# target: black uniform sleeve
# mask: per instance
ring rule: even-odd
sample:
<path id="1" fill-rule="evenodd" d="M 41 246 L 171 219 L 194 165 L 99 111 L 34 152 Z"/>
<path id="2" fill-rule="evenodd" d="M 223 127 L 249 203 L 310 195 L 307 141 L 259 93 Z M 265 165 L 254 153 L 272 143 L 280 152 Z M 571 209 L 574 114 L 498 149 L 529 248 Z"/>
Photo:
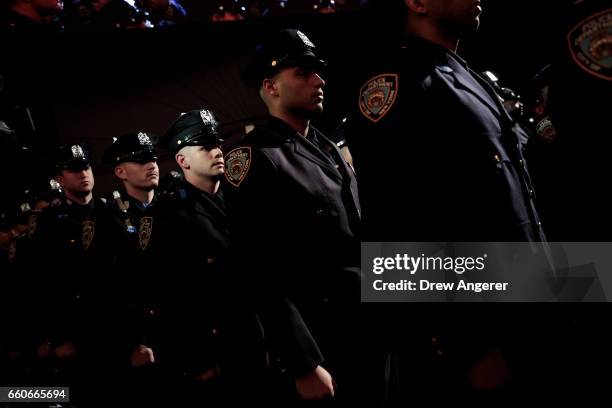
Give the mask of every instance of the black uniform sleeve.
<path id="1" fill-rule="evenodd" d="M 297 377 L 304 375 L 323 362 L 323 357 L 316 343 L 298 309 L 288 296 L 283 283 L 286 279 L 290 279 L 291 263 L 300 261 L 287 259 L 284 247 L 289 244 L 278 227 L 280 222 L 291 223 L 290 219 L 284 217 L 288 210 L 282 207 L 282 195 L 287 194 L 281 187 L 282 174 L 277 171 L 273 163 L 263 152 L 255 150 L 250 169 L 239 187 L 233 190 L 229 197 L 229 214 L 231 229 L 231 248 L 232 270 L 237 276 L 244 277 L 244 282 L 252 287 L 252 299 L 259 314 L 264 328 L 264 334 L 275 357 L 279 357 L 283 364 Z"/>

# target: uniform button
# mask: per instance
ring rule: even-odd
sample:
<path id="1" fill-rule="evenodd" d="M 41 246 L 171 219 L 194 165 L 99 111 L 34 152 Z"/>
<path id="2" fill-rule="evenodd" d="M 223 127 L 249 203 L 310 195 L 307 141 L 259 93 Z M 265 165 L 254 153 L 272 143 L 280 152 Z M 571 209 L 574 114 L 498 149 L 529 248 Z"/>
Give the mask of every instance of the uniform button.
<path id="1" fill-rule="evenodd" d="M 520 159 L 519 162 L 521 165 L 524 165 L 524 160 Z"/>
<path id="2" fill-rule="evenodd" d="M 323 302 L 325 303 L 329 303 L 330 301 L 331 300 L 327 297 L 325 297 L 324 299 L 323 297 Z"/>
<path id="3" fill-rule="evenodd" d="M 537 226 L 540 230 L 542 227 L 542 223 L 541 222 L 537 222 Z"/>
<path id="4" fill-rule="evenodd" d="M 494 155 L 494 160 L 498 163 L 502 162 L 501 161 L 501 159 L 499 155 L 497 154 Z"/>
<path id="5" fill-rule="evenodd" d="M 149 309 L 148 312 L 149 315 L 154 315 L 155 313 L 156 312 L 152 309 Z"/>
<path id="6" fill-rule="evenodd" d="M 317 215 L 322 216 L 324 213 L 325 212 L 321 209 L 317 209 L 316 212 Z"/>
<path id="7" fill-rule="evenodd" d="M 532 198 L 534 195 L 534 191 L 533 189 L 529 189 L 529 194 Z"/>
<path id="8" fill-rule="evenodd" d="M 211 333 L 213 336 L 217 336 L 218 334 L 218 330 L 215 328 L 214 327 L 211 331 Z"/>
<path id="9" fill-rule="evenodd" d="M 208 257 L 207 259 L 207 263 L 209 264 L 213 264 L 215 262 L 215 258 L 213 257 Z"/>

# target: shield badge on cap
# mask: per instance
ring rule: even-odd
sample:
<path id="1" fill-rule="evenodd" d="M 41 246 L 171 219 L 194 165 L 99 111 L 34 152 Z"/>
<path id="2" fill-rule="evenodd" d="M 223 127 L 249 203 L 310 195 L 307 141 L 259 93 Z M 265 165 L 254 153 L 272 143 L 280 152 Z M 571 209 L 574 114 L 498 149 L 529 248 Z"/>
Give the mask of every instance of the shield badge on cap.
<path id="1" fill-rule="evenodd" d="M 152 230 L 153 218 L 151 217 L 144 217 L 140 219 L 139 228 L 139 242 L 140 248 L 144 251 L 147 247 L 149 243 L 152 234 Z"/>
<path id="2" fill-rule="evenodd" d="M 84 250 L 87 251 L 89 248 L 94 238 L 95 232 L 95 222 L 89 220 L 82 222 L 82 245 Z"/>
<path id="3" fill-rule="evenodd" d="M 142 132 L 141 132 L 139 133 L 138 134 L 138 138 L 140 145 L 145 146 L 151 146 L 152 144 L 152 143 L 149 137 L 146 133 Z"/>
<path id="4" fill-rule="evenodd" d="M 200 113 L 201 118 L 204 124 L 209 125 L 209 124 L 213 124 L 216 122 L 215 121 L 214 117 L 210 111 L 206 110 L 201 110 Z"/>
<path id="5" fill-rule="evenodd" d="M 375 123 L 381 120 L 390 110 L 396 100 L 398 89 L 398 74 L 383 74 L 372 78 L 363 85 L 360 91 L 359 107 L 361 112 L 366 118 Z"/>
<path id="6" fill-rule="evenodd" d="M 567 39 L 571 55 L 574 61 L 581 69 L 594 76 L 605 80 L 612 81 L 612 8 L 600 12 L 595 14 L 577 24 L 567 35 Z"/>
<path id="7" fill-rule="evenodd" d="M 73 157 L 76 158 L 82 158 L 84 157 L 84 153 L 82 147 L 78 145 L 72 145 L 71 148 L 71 152 Z"/>
<path id="8" fill-rule="evenodd" d="M 313 48 L 315 48 L 315 46 L 311 41 L 305 34 L 298 30 L 296 33 L 297 35 L 306 47 Z"/>
<path id="9" fill-rule="evenodd" d="M 226 170 L 225 174 L 227 181 L 235 187 L 239 187 L 249 171 L 251 163 L 251 147 L 240 147 L 235 149 L 234 149 L 227 154 L 225 159 L 226 165 Z"/>

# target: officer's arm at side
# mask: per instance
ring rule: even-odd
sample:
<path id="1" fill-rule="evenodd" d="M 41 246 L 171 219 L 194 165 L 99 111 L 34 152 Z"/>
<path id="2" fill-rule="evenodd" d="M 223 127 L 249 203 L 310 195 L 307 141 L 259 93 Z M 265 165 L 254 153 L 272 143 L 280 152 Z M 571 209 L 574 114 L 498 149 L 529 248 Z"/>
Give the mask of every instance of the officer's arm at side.
<path id="1" fill-rule="evenodd" d="M 274 226 L 280 221 L 290 223 L 291 219 L 282 219 L 287 210 L 277 198 L 287 193 L 279 189 L 279 175 L 273 163 L 261 152 L 254 150 L 251 166 L 246 177 L 238 187 L 231 192 L 229 202 L 229 215 L 231 226 L 231 256 L 234 273 L 244 278 L 251 288 L 251 297 L 261 318 L 267 340 L 270 344 L 271 352 L 277 355 L 297 378 L 311 372 L 323 362 L 323 356 L 296 306 L 288 297 L 283 283 L 285 279 L 291 279 L 291 263 L 285 262 L 281 248 L 287 244 Z"/>

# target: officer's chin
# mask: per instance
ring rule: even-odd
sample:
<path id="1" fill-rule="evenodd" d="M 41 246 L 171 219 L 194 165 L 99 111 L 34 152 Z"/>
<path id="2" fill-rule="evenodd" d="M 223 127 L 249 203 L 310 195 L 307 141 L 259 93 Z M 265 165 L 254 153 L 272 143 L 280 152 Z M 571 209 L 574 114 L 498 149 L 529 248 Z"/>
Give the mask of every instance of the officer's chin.
<path id="1" fill-rule="evenodd" d="M 145 190 L 151 190 L 158 187 L 159 183 L 159 181 L 157 180 L 151 180 L 151 182 L 145 184 L 141 187 Z"/>
<path id="2" fill-rule="evenodd" d="M 91 188 L 82 188 L 78 190 L 72 192 L 72 194 L 78 197 L 83 198 L 87 197 L 89 194 L 93 192 L 93 187 Z"/>
<path id="3" fill-rule="evenodd" d="M 323 110 L 324 110 L 323 103 L 324 102 L 320 102 L 315 105 L 311 111 L 311 114 L 315 115 L 319 115 L 322 114 Z"/>

